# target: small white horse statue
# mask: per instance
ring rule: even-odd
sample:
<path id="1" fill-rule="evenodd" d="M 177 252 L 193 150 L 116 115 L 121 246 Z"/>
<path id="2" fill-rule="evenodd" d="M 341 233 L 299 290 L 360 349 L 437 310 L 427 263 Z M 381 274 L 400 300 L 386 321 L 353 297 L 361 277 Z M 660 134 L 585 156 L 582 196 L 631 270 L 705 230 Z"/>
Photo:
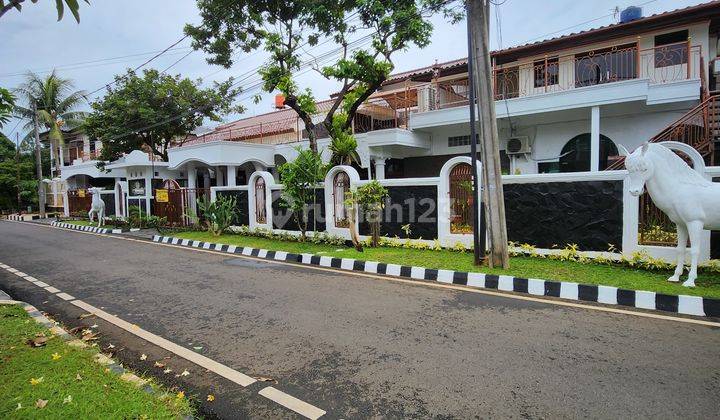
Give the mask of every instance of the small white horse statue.
<path id="1" fill-rule="evenodd" d="M 95 213 L 98 217 L 98 227 L 102 226 L 104 219 L 105 206 L 104 202 L 101 197 L 101 188 L 94 187 L 88 189 L 92 196 L 91 210 L 87 213 L 91 223 L 93 220 L 93 216 Z"/>
<path id="2" fill-rule="evenodd" d="M 689 235 L 690 243 L 691 265 L 687 280 L 682 285 L 686 287 L 694 287 L 697 276 L 697 266 L 703 229 L 713 230 L 720 229 L 720 183 L 714 183 L 704 178 L 689 166 L 669 148 L 660 144 L 646 143 L 631 153 L 621 146 L 626 155 L 625 165 L 629 173 L 629 192 L 635 196 L 641 195 L 645 187 L 655 205 L 666 214 L 677 227 L 677 266 L 674 273 L 667 281 L 678 282 L 683 272 L 687 240 Z"/>

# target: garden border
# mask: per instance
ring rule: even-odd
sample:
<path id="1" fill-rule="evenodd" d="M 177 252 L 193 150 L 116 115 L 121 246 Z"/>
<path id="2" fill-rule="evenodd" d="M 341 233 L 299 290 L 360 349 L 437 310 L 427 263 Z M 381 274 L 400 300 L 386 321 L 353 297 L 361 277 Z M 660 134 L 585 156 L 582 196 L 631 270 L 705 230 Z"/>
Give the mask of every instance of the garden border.
<path id="1" fill-rule="evenodd" d="M 304 253 L 300 254 L 194 240 L 168 236 L 154 235 L 151 241 L 172 245 L 210 250 L 259 258 L 352 271 L 406 278 L 421 281 L 428 281 L 527 294 L 537 296 L 553 297 L 568 300 L 592 302 L 706 317 L 720 317 L 720 299 L 683 295 L 669 295 L 647 291 L 638 291 L 600 285 L 588 285 L 579 283 L 526 278 L 510 276 L 419 267 L 317 255 Z"/>
<path id="2" fill-rule="evenodd" d="M 118 229 L 100 228 L 93 226 L 87 226 L 70 223 L 54 221 L 50 223 L 50 225 L 56 227 L 75 230 L 104 234 L 116 234 L 123 233 L 123 229 Z"/>

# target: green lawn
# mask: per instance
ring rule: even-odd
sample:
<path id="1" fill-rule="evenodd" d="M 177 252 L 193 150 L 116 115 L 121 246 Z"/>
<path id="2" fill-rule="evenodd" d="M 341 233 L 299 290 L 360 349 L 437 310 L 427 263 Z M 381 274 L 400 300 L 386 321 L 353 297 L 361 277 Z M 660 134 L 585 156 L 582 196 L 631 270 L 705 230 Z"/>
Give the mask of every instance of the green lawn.
<path id="1" fill-rule="evenodd" d="M 24 309 L 16 305 L 1 305 L 0 310 L 0 402 L 0 418 L 44 419 L 125 418 L 129 419 L 146 418 L 177 418 L 191 413 L 188 400 L 162 391 L 155 386 L 156 392 L 151 394 L 132 383 L 121 380 L 119 376 L 92 359 L 96 352 L 90 348 L 79 348 L 71 346 L 29 317 Z M 27 341 L 36 337 L 36 333 L 51 337 L 43 347 L 31 347 Z M 37 406 L 38 400 L 48 401 L 42 409 Z"/>
<path id="2" fill-rule="evenodd" d="M 91 223 L 89 220 L 64 220 L 63 222 L 65 223 L 77 225 L 82 226 L 97 226 L 97 221 Z"/>
<path id="3" fill-rule="evenodd" d="M 170 235 L 178 237 L 209 242 L 285 251 L 295 253 L 308 253 L 364 260 L 460 271 L 476 271 L 494 274 L 504 274 L 522 277 L 575 282 L 589 284 L 598 284 L 628 289 L 652 291 L 675 295 L 690 295 L 720 298 L 720 273 L 700 273 L 696 282 L 697 288 L 686 288 L 676 283 L 670 283 L 665 280 L 671 275 L 670 271 L 649 271 L 624 267 L 593 264 L 586 264 L 528 257 L 512 257 L 509 270 L 473 266 L 472 252 L 461 253 L 450 251 L 418 250 L 399 248 L 366 248 L 362 253 L 347 247 L 295 242 L 289 242 L 231 234 L 215 237 L 206 232 L 178 232 Z"/>

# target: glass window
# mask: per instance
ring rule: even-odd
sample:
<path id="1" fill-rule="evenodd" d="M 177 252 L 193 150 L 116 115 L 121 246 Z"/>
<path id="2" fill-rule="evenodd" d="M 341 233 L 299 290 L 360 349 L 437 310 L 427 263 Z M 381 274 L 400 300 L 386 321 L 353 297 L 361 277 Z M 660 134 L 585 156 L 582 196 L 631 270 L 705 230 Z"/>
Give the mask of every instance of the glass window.
<path id="1" fill-rule="evenodd" d="M 534 87 L 538 88 L 546 86 L 546 77 L 547 79 L 547 85 L 556 85 L 559 81 L 559 57 L 547 58 L 547 67 L 546 64 L 546 60 L 535 61 L 533 66 L 534 70 Z"/>
<path id="2" fill-rule="evenodd" d="M 559 172 L 575 172 L 590 171 L 590 133 L 585 133 L 575 137 L 566 143 L 561 152 L 559 159 Z M 618 155 L 618 151 L 616 145 L 607 137 L 601 134 L 600 137 L 600 156 L 599 169 L 603 170 L 607 168 L 609 159 L 612 162 L 610 158 Z"/>
<path id="3" fill-rule="evenodd" d="M 655 48 L 654 55 L 655 67 L 664 67 L 688 63 L 688 46 L 687 42 L 689 35 L 688 29 L 671 33 L 659 35 L 655 36 Z"/>

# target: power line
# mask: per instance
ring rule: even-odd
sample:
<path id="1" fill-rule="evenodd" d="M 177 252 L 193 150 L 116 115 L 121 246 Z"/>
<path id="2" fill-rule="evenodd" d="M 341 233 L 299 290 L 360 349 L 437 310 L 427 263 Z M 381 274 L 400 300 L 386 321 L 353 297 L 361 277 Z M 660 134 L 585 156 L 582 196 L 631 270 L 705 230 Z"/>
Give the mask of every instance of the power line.
<path id="1" fill-rule="evenodd" d="M 12 73 L 6 73 L 0 74 L 0 77 L 25 76 L 28 71 L 39 73 L 44 73 L 53 71 L 53 70 L 70 68 L 75 69 L 80 68 L 84 68 L 84 65 L 89 64 L 103 63 L 108 61 L 112 61 L 145 56 L 160 52 L 161 50 L 126 55 L 78 62 L 59 65 L 52 68 L 40 68 L 30 69 L 23 71 L 19 71 Z M 192 47 L 180 47 L 174 48 L 168 51 L 179 51 L 188 49 Z M 117 63 L 107 63 L 110 64 L 119 64 Z"/>

